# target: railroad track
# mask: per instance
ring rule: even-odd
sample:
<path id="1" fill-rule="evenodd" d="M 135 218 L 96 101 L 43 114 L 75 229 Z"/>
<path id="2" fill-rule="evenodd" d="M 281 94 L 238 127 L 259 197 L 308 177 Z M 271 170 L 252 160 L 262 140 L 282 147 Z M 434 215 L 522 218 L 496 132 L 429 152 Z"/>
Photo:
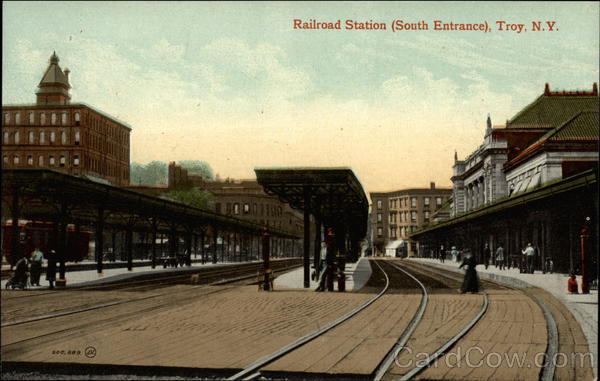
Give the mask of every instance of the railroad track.
<path id="1" fill-rule="evenodd" d="M 421 298 L 419 306 L 414 315 L 392 348 L 379 364 L 370 378 L 376 381 L 382 380 L 409 340 L 423 317 L 429 298 L 427 288 L 419 278 L 430 276 L 437 279 L 441 277 L 447 281 L 462 283 L 462 278 L 455 273 L 433 270 L 429 268 L 413 266 L 401 266 L 391 261 L 385 261 L 388 265 L 410 277 L 418 286 L 421 291 Z M 389 277 L 378 261 L 373 261 L 384 274 L 386 279 L 386 284 L 379 293 L 360 306 L 325 326 L 312 332 L 281 348 L 247 365 L 238 372 L 226 379 L 231 380 L 254 380 L 260 377 L 269 379 L 268 374 L 261 373 L 261 369 L 280 358 L 289 354 L 303 345 L 324 334 L 331 329 L 347 321 L 366 308 L 386 293 L 389 287 Z M 483 291 L 483 301 L 479 310 L 460 330 L 432 352 L 428 356 L 426 361 L 420 361 L 403 375 L 395 379 L 404 381 L 413 379 L 420 373 L 426 369 L 443 356 L 451 349 L 483 318 L 489 307 L 489 298 L 487 293 Z M 549 364 L 542 369 L 541 380 L 551 381 L 554 373 L 553 366 Z M 547 355 L 552 355 L 556 349 L 555 343 L 557 335 L 549 337 L 550 344 L 547 350 Z M 499 288 L 511 288 L 492 282 L 486 281 L 485 282 Z M 556 330 L 555 322 L 549 321 L 549 331 Z M 543 308 L 545 315 L 550 312 Z M 281 373 L 277 376 L 286 375 Z"/>
<path id="2" fill-rule="evenodd" d="M 184 293 L 202 287 L 209 286 L 222 285 L 256 278 L 255 270 L 263 264 L 250 264 L 250 267 L 246 266 L 242 269 L 234 269 L 237 271 L 231 271 L 232 269 L 207 270 L 202 273 L 204 275 L 202 284 L 198 284 L 189 288 L 175 291 L 179 293 Z M 10 321 L 0 324 L 1 328 L 27 323 L 55 318 L 99 309 L 103 308 L 155 298 L 169 294 L 172 295 L 174 291 L 170 291 L 141 296 L 136 298 L 121 299 L 110 301 L 75 309 Z M 283 261 L 279 262 L 273 262 L 273 270 L 280 272 L 297 268 L 300 264 L 294 264 L 295 261 Z M 157 285 L 167 283 L 173 285 L 175 280 L 183 281 L 185 278 L 189 282 L 191 273 L 159 278 Z M 145 280 L 138 282 L 127 282 L 118 286 L 117 289 L 134 284 L 143 283 L 142 286 L 127 287 L 127 290 L 137 290 L 141 287 L 148 288 L 147 282 L 152 280 Z M 97 290 L 96 286 L 90 286 L 90 288 L 82 287 L 76 290 Z M 111 284 L 101 286 L 115 286 Z M 42 293 L 38 295 L 50 294 L 48 293 Z M 254 284 L 258 282 L 252 282 L 249 284 Z M 252 271 L 252 275 L 247 273 Z M 246 275 L 238 275 L 241 273 Z"/>

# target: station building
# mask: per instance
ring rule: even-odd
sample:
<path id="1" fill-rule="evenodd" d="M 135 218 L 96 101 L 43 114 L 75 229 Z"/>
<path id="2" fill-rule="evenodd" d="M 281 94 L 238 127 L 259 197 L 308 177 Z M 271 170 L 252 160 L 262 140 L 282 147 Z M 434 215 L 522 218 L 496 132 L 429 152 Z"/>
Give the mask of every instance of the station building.
<path id="1" fill-rule="evenodd" d="M 429 188 L 417 188 L 405 189 L 388 192 L 370 192 L 372 202 L 370 219 L 373 236 L 373 245 L 377 255 L 404 256 L 415 256 L 418 252 L 417 242 L 409 238 L 410 234 L 427 225 L 433 220 L 434 216 L 448 201 L 452 193 L 451 188 L 436 188 L 435 183 L 431 182 Z"/>
<path id="2" fill-rule="evenodd" d="M 51 57 L 47 68 L 38 86 L 35 104 L 9 105 L 2 105 L 2 169 L 47 168 L 117 186 L 123 186 L 129 183 L 130 138 L 131 126 L 85 103 L 71 103 L 69 76 L 69 69 L 60 69 L 58 56 L 54 53 Z"/>
<path id="3" fill-rule="evenodd" d="M 505 126 L 492 128 L 489 120 L 483 144 L 462 162 L 455 157 L 453 169 L 453 204 L 451 218 L 432 224 L 412 234 L 410 238 L 418 240 L 425 254 L 433 248 L 457 246 L 458 249 L 469 249 L 481 261 L 484 244 L 488 244 L 492 252 L 500 245 L 504 246 L 506 258 L 517 267 L 522 259 L 521 251 L 531 242 L 536 250 L 535 268 L 547 271 L 551 263 L 554 270 L 563 272 L 576 271 L 581 267 L 581 242 L 585 239 L 586 252 L 591 253 L 588 259 L 596 264 L 598 245 L 598 158 L 599 102 L 597 84 L 593 83 L 592 91 L 551 91 L 547 83 L 542 94 L 508 121 Z"/>

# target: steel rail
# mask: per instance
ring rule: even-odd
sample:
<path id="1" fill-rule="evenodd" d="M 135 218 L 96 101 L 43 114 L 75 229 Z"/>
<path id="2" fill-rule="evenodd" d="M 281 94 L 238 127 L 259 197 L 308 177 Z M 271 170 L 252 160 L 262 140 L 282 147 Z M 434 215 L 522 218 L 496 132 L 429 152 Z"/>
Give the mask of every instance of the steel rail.
<path id="1" fill-rule="evenodd" d="M 434 361 L 443 354 L 461 338 L 481 319 L 487 310 L 489 302 L 487 293 L 484 293 L 484 302 L 482 307 L 478 314 L 468 323 L 454 336 L 429 356 L 425 362 L 421 362 L 407 373 L 398 380 L 403 381 L 409 380 L 429 366 Z"/>
<path id="2" fill-rule="evenodd" d="M 535 300 L 542 310 L 547 323 L 548 343 L 545 354 L 545 361 L 542 370 L 541 369 L 540 381 L 552 381 L 554 378 L 556 364 L 554 359 L 558 350 L 558 338 L 559 336 L 557 324 L 551 311 L 543 301 L 543 300 L 536 295 L 523 291 L 523 293 Z M 481 281 L 483 281 L 509 289 L 515 290 L 515 287 L 492 280 L 486 279 Z M 446 274 L 442 271 L 426 268 L 426 271 L 444 276 L 453 279 L 458 279 Z M 425 266 L 412 263 L 415 267 Z M 447 270 L 447 272 L 455 273 L 455 271 Z"/>
<path id="3" fill-rule="evenodd" d="M 424 314 L 425 309 L 427 305 L 429 296 L 423 283 L 410 273 L 394 263 L 389 263 L 390 265 L 406 274 L 416 282 L 420 286 L 422 295 L 419 307 L 412 319 L 401 335 L 397 342 L 377 368 L 373 380 L 378 381 L 382 379 L 384 375 L 393 363 L 420 322 Z"/>
<path id="4" fill-rule="evenodd" d="M 258 359 L 242 368 L 242 370 L 226 379 L 227 380 L 251 379 L 257 376 L 257 370 L 305 344 L 351 318 L 352 317 L 366 308 L 381 297 L 389 289 L 389 277 L 377 261 L 373 261 L 385 275 L 386 281 L 385 287 L 376 295 L 361 305 L 351 311 L 318 329 L 309 333 L 271 353 Z"/>
<path id="5" fill-rule="evenodd" d="M 14 321 L 10 321 L 0 324 L 0 328 L 22 324 L 64 316 L 80 313 L 102 308 L 149 299 L 159 297 L 168 294 L 173 294 L 172 289 L 168 292 L 164 292 L 155 294 L 140 296 L 142 297 L 113 301 L 67 311 L 58 312 L 53 314 L 41 315 Z M 176 293 L 183 293 L 201 287 L 227 284 L 247 279 L 256 278 L 256 273 L 251 275 L 244 276 L 228 279 L 222 279 L 206 284 L 196 285 L 186 289 L 176 291 Z M 294 265 L 278 270 L 287 270 L 291 268 L 297 267 L 300 265 Z M 203 296 L 213 294 L 211 293 L 201 295 Z"/>

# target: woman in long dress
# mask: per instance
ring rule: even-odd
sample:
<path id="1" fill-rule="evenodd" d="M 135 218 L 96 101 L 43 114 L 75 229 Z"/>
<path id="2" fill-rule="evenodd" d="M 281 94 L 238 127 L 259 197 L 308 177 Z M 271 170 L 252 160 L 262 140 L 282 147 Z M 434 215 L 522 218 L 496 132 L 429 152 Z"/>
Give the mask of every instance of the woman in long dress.
<path id="1" fill-rule="evenodd" d="M 461 287 L 461 293 L 471 292 L 472 293 L 479 293 L 479 279 L 476 270 L 477 262 L 475 258 L 470 253 L 466 253 L 464 259 L 459 268 L 466 266 L 466 270 L 462 286 Z"/>

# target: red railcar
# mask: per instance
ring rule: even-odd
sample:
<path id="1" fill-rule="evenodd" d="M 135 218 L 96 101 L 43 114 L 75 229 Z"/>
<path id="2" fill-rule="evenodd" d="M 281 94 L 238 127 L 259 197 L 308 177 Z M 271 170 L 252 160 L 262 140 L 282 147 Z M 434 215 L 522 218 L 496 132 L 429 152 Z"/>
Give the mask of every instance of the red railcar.
<path id="1" fill-rule="evenodd" d="M 24 255 L 28 255 L 37 247 L 44 253 L 44 257 L 52 249 L 58 252 L 58 238 L 59 234 L 56 223 L 41 221 L 19 220 L 18 239 L 19 251 L 20 253 L 19 258 L 14 257 L 12 251 L 13 244 L 12 240 L 13 234 L 12 220 L 3 224 L 3 240 L 2 244 L 4 256 L 9 263 L 14 264 Z M 67 225 L 65 261 L 70 262 L 79 262 L 88 256 L 90 243 L 91 233 L 89 230 L 78 229 L 75 225 Z"/>

